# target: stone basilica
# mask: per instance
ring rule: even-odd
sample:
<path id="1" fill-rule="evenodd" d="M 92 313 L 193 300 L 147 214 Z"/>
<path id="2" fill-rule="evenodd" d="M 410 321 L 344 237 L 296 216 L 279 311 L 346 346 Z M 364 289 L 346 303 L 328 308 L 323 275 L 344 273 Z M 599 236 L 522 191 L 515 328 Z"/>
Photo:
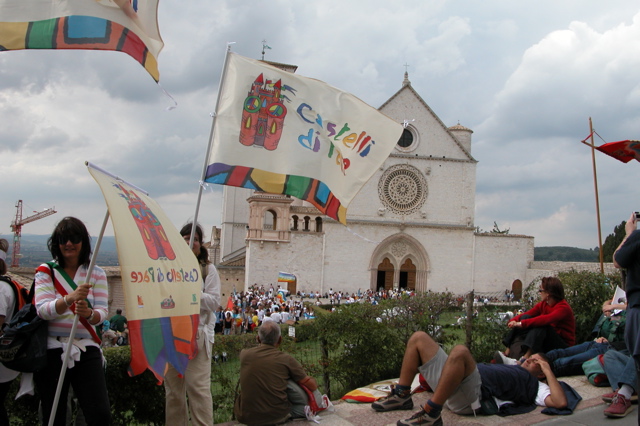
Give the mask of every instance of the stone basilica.
<path id="1" fill-rule="evenodd" d="M 534 255 L 534 238 L 530 236 L 476 232 L 474 220 L 477 159 L 472 156 L 472 130 L 460 125 L 447 127 L 413 88 L 406 72 L 402 87 L 378 109 L 396 121 L 409 123 L 392 153 L 348 207 L 346 227 L 322 214 L 309 204 L 288 196 L 259 193 L 247 189 L 224 186 L 221 229 L 214 228 L 213 246 L 222 280 L 227 292 L 232 284 L 239 291 L 255 283 L 275 286 L 279 271 L 295 274 L 298 282 L 288 290 L 319 291 L 323 294 L 331 289 L 350 293 L 368 289 L 408 288 L 418 291 L 451 291 L 460 295 L 472 290 L 479 292 L 503 292 L 507 289 L 517 292 L 542 272 L 531 269 Z"/>

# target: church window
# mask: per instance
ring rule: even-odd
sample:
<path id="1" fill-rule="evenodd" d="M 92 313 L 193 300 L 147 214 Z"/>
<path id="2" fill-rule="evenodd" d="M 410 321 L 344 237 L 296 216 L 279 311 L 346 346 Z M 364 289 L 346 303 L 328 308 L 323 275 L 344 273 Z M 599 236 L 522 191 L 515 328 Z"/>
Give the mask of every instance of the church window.
<path id="1" fill-rule="evenodd" d="M 412 134 L 409 130 L 405 128 L 397 144 L 402 148 L 408 148 L 412 144 L 414 139 Z"/>
<path id="2" fill-rule="evenodd" d="M 412 166 L 404 164 L 399 164 L 389 168 L 385 171 L 380 179 L 378 186 L 379 197 L 383 205 L 395 213 L 404 215 L 412 213 L 420 209 L 425 203 L 428 191 L 426 179 L 420 171 Z"/>
<path id="3" fill-rule="evenodd" d="M 309 216 L 305 216 L 304 219 L 304 226 L 303 231 L 308 231 L 310 230 L 309 226 L 310 222 L 310 218 Z"/>
<path id="4" fill-rule="evenodd" d="M 298 225 L 299 219 L 297 215 L 293 215 L 292 218 L 293 224 L 291 230 L 296 231 L 298 230 Z"/>
<path id="5" fill-rule="evenodd" d="M 317 217 L 315 220 L 316 224 L 316 232 L 322 232 L 322 219 L 321 217 Z"/>

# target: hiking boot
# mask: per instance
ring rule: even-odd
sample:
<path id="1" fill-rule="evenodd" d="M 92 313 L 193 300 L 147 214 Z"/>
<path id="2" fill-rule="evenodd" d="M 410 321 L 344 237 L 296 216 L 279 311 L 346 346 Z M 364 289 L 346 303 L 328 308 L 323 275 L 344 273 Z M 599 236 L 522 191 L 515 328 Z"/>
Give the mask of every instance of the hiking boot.
<path id="1" fill-rule="evenodd" d="M 495 361 L 495 364 L 513 365 L 517 365 L 518 363 L 516 359 L 511 358 L 507 356 L 502 352 L 497 350 L 494 354 L 493 360 Z"/>
<path id="2" fill-rule="evenodd" d="M 390 395 L 379 400 L 371 404 L 371 406 L 375 411 L 382 412 L 397 410 L 408 410 L 412 409 L 414 405 L 412 399 L 410 390 L 402 391 L 397 391 L 395 387 L 393 387 Z"/>
<path id="3" fill-rule="evenodd" d="M 620 394 L 616 394 L 613 398 L 611 404 L 608 408 L 604 410 L 604 414 L 608 417 L 615 417 L 619 418 L 624 417 L 633 410 L 630 400 L 629 400 Z"/>
<path id="4" fill-rule="evenodd" d="M 617 392 L 610 392 L 612 393 L 608 393 L 601 396 L 602 400 L 607 403 L 611 403 L 615 395 L 617 395 Z M 637 393 L 635 393 L 630 397 L 630 401 L 633 405 L 638 403 L 638 397 Z"/>
<path id="5" fill-rule="evenodd" d="M 443 425 L 441 415 L 434 417 L 430 416 L 423 407 L 420 411 L 416 412 L 413 416 L 408 419 L 404 420 L 400 420 L 397 422 L 397 426 L 429 425 L 438 426 Z"/>

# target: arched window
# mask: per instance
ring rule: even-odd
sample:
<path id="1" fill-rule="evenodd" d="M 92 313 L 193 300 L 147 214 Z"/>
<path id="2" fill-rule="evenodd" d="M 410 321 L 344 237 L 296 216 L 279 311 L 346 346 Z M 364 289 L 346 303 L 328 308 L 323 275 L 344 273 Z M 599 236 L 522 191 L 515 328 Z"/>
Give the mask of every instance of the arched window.
<path id="1" fill-rule="evenodd" d="M 309 216 L 305 216 L 304 219 L 304 226 L 303 231 L 309 231 L 310 218 Z"/>
<path id="2" fill-rule="evenodd" d="M 316 225 L 315 231 L 318 232 L 322 232 L 322 218 L 320 217 L 318 217 L 315 219 Z"/>
<path id="3" fill-rule="evenodd" d="M 298 229 L 298 225 L 299 219 L 297 215 L 293 215 L 292 218 L 293 223 L 291 229 L 293 231 L 297 231 Z"/>
<path id="4" fill-rule="evenodd" d="M 275 230 L 276 228 L 277 219 L 277 215 L 275 211 L 271 210 L 267 210 L 264 215 L 263 228 L 263 229 L 268 230 Z"/>

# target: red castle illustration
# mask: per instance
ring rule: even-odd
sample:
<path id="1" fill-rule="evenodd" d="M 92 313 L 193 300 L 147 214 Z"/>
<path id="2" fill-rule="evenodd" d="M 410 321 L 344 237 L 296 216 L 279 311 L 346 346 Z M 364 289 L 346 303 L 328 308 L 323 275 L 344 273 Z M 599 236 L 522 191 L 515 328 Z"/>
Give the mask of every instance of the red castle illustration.
<path id="1" fill-rule="evenodd" d="M 169 260 L 174 260 L 176 256 L 168 239 L 162 225 L 156 216 L 141 198 L 133 191 L 129 191 L 120 184 L 114 184 L 122 193 L 120 194 L 128 203 L 129 210 L 133 217 L 140 233 L 148 254 L 150 258 L 156 260 L 160 258 L 165 258 Z"/>
<path id="2" fill-rule="evenodd" d="M 271 151 L 275 150 L 278 146 L 282 132 L 285 117 L 287 113 L 287 109 L 282 101 L 284 97 L 281 93 L 281 79 L 274 84 L 268 79 L 265 84 L 261 73 L 252 85 L 247 97 L 244 102 L 242 117 L 241 128 L 239 142 L 246 146 L 250 146 L 254 145 Z"/>

